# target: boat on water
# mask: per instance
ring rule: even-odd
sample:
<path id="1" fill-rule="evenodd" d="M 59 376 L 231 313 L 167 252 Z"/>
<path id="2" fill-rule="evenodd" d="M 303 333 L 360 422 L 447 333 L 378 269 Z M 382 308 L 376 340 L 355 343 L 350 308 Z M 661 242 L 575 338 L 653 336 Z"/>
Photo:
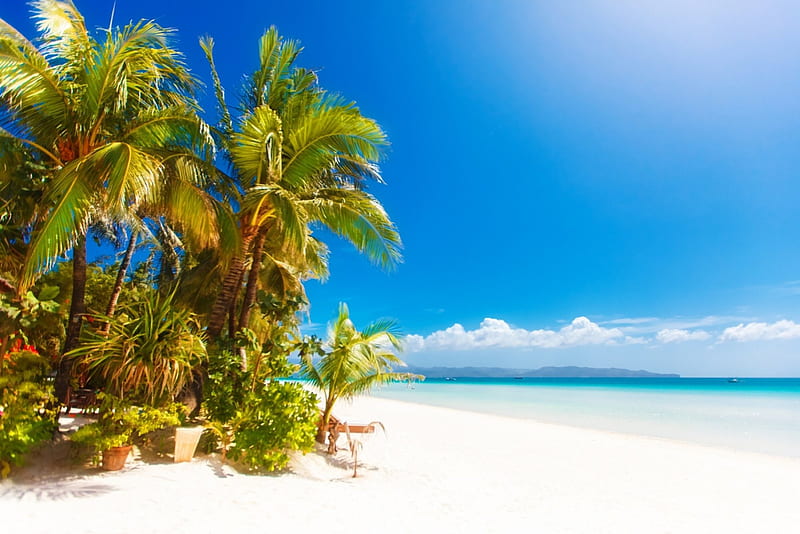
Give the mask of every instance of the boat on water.
<path id="1" fill-rule="evenodd" d="M 740 381 L 736 378 L 729 378 L 728 381 L 728 383 L 737 383 Z"/>
<path id="2" fill-rule="evenodd" d="M 456 379 L 452 377 L 446 377 L 445 380 L 448 381 L 455 381 Z"/>

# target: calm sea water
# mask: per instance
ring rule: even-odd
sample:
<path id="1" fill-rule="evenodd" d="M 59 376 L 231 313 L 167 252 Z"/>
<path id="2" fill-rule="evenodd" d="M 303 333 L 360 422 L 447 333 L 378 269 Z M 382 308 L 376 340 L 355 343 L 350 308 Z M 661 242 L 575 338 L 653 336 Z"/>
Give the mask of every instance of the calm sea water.
<path id="1" fill-rule="evenodd" d="M 736 384 L 720 378 L 568 379 L 527 378 L 523 379 L 431 379 L 413 385 L 413 390 L 406 384 L 393 384 L 375 392 L 376 396 L 405 401 L 617 432 L 631 433 L 784 456 L 800 457 L 800 379 L 740 378 Z"/>

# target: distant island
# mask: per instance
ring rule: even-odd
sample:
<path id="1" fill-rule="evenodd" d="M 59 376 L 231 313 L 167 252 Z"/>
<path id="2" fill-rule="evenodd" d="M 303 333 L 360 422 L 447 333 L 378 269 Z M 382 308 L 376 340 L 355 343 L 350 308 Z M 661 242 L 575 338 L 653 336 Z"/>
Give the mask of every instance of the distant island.
<path id="1" fill-rule="evenodd" d="M 530 377 L 563 378 L 679 378 L 680 374 L 671 374 L 655 373 L 643 370 L 632 370 L 617 368 L 599 368 L 568 366 L 558 367 L 550 366 L 537 369 L 515 369 L 492 367 L 437 367 L 427 368 L 410 366 L 401 370 L 423 375 L 428 378 L 526 378 Z"/>

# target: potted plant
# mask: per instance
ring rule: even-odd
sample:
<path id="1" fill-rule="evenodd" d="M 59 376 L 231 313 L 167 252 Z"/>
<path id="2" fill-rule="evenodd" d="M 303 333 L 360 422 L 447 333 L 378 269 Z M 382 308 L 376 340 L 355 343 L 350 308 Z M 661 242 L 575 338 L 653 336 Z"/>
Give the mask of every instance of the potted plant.
<path id="1" fill-rule="evenodd" d="M 134 442 L 146 434 L 166 427 L 179 425 L 182 406 L 178 404 L 171 404 L 160 407 L 134 404 L 112 396 L 100 394 L 101 407 L 98 421 L 80 428 L 72 437 L 72 441 L 89 447 L 97 454 L 102 456 L 102 467 L 107 470 L 117 470 L 122 469 Z"/>

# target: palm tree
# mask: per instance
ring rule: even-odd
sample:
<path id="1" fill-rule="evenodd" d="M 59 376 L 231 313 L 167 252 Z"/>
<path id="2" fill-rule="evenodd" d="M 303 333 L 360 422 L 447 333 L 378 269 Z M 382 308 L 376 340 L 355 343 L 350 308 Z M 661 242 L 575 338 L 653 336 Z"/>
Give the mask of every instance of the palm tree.
<path id="1" fill-rule="evenodd" d="M 349 310 L 346 304 L 340 303 L 338 316 L 329 330 L 322 356 L 314 362 L 315 350 L 301 350 L 301 371 L 304 377 L 310 380 L 323 394 L 325 403 L 317 435 L 317 441 L 323 443 L 335 403 L 340 399 L 349 399 L 366 393 L 376 386 L 396 380 L 409 379 L 408 373 L 398 373 L 393 371 L 393 367 L 406 365 L 392 350 L 402 350 L 399 336 L 396 330 L 396 322 L 389 320 L 380 320 L 371 324 L 361 331 L 356 328 L 350 318 Z"/>
<path id="2" fill-rule="evenodd" d="M 87 228 L 98 214 L 122 221 L 142 205 L 160 205 L 172 174 L 164 169 L 175 168 L 192 184 L 210 167 L 212 141 L 207 126 L 197 117 L 194 93 L 197 83 L 187 70 L 181 55 L 167 44 L 171 31 L 146 20 L 105 31 L 103 39 L 97 40 L 87 31 L 84 20 L 71 1 L 39 0 L 33 3 L 33 15 L 42 34 L 42 43 L 38 48 L 0 18 L 0 135 L 27 146 L 44 180 L 41 208 L 28 223 L 31 232 L 23 269 L 17 282 L 17 291 L 24 292 L 40 273 L 52 267 L 58 257 L 72 249 L 73 289 L 64 353 L 76 347 L 85 310 Z M 191 196 L 203 188 L 183 188 L 184 201 L 172 204 L 171 215 L 177 223 L 189 228 L 198 220 L 194 207 L 210 204 L 207 195 Z M 64 358 L 56 386 L 58 396 L 64 399 L 72 363 Z M 218 233 L 213 218 L 202 240 L 207 247 L 217 243 Z"/>
<path id="3" fill-rule="evenodd" d="M 318 88 L 314 73 L 293 65 L 301 49 L 295 41 L 282 39 L 272 27 L 260 40 L 260 67 L 247 81 L 241 106 L 244 112 L 235 129 L 214 64 L 211 39 L 201 42 L 209 60 L 221 111 L 222 145 L 243 191 L 239 214 L 239 227 L 242 246 L 228 268 L 209 318 L 208 334 L 213 339 L 220 335 L 226 315 L 231 314 L 248 271 L 238 322 L 238 329 L 247 327 L 260 283 L 262 266 L 293 258 L 308 268 L 302 276 L 325 276 L 326 248 L 312 236 L 312 224 L 320 223 L 349 241 L 381 267 L 390 268 L 400 261 L 400 238 L 393 224 L 378 201 L 364 190 L 365 180 L 381 181 L 376 164 L 386 140 L 385 134 L 375 122 L 363 116 L 355 106 Z"/>

